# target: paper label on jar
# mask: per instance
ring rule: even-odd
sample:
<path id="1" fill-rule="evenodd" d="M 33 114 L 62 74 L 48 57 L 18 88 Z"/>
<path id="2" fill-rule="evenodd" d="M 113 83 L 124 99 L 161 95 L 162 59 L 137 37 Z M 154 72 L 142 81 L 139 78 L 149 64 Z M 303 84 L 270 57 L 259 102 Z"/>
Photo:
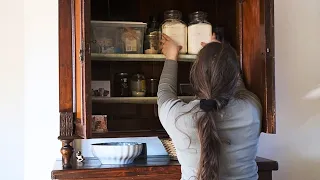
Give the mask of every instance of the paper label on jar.
<path id="1" fill-rule="evenodd" d="M 125 31 L 122 36 L 123 36 L 124 41 L 125 45 L 125 51 L 128 52 L 134 52 L 138 51 L 138 49 L 141 45 L 139 44 L 141 39 L 141 32 L 138 30 L 134 30 L 130 28 L 126 28 Z"/>
<path id="2" fill-rule="evenodd" d="M 169 36 L 171 38 L 177 43 L 181 46 L 182 46 L 181 53 L 187 53 L 187 29 L 186 25 L 178 23 L 176 24 L 164 24 L 162 27 L 162 32 Z"/>
<path id="3" fill-rule="evenodd" d="M 141 80 L 141 89 L 144 93 L 146 90 L 146 81 L 145 80 Z"/>
<path id="4" fill-rule="evenodd" d="M 138 51 L 137 50 L 137 40 L 134 38 L 126 38 L 125 41 L 125 48 L 126 52 Z"/>
<path id="5" fill-rule="evenodd" d="M 209 24 L 203 23 L 198 24 L 190 25 L 188 28 L 188 53 L 191 54 L 196 54 L 202 49 L 201 42 L 209 43 L 211 41 L 212 31 L 212 26 Z"/>

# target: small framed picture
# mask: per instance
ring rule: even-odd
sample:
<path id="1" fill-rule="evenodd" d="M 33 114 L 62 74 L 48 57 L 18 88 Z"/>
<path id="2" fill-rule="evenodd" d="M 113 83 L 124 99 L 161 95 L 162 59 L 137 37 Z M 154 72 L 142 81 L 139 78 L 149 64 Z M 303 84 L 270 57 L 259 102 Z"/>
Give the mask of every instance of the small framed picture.
<path id="1" fill-rule="evenodd" d="M 92 91 L 92 96 L 111 97 L 110 96 L 111 92 L 110 89 L 110 81 L 92 81 L 91 85 Z"/>
<path id="2" fill-rule="evenodd" d="M 92 132 L 95 133 L 103 133 L 108 132 L 107 125 L 107 115 L 92 115 Z"/>

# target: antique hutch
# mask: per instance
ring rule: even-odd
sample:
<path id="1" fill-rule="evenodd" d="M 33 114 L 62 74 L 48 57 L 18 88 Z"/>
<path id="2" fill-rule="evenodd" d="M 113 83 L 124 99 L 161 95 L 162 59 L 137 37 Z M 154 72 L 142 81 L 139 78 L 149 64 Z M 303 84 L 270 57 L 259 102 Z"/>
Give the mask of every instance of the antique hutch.
<path id="1" fill-rule="evenodd" d="M 186 22 L 189 13 L 200 10 L 208 12 L 208 19 L 213 26 L 224 27 L 225 39 L 229 41 L 237 50 L 243 71 L 243 75 L 247 88 L 255 93 L 261 99 L 263 107 L 263 118 L 262 131 L 266 133 L 276 133 L 275 112 L 275 98 L 274 19 L 273 0 L 163 0 L 159 1 L 151 0 L 59 0 L 59 59 L 60 107 L 60 135 L 58 139 L 63 143 L 61 150 L 62 160 L 52 172 L 52 179 L 75 179 L 79 178 L 96 179 L 151 179 L 164 178 L 159 174 L 166 174 L 169 178 L 163 179 L 178 179 L 180 174 L 180 168 L 177 162 L 170 162 L 165 166 L 147 166 L 138 168 L 133 165 L 127 168 L 109 169 L 103 167 L 100 173 L 99 167 L 90 169 L 76 167 L 72 162 L 73 151 L 72 144 L 73 139 L 81 139 L 119 137 L 157 136 L 161 138 L 168 137 L 161 125 L 156 114 L 156 97 L 143 97 L 139 98 L 127 97 L 107 97 L 97 98 L 91 96 L 91 80 L 113 80 L 115 73 L 124 71 L 132 73 L 139 71 L 144 73 L 147 78 L 159 78 L 162 68 L 164 59 L 163 55 L 129 54 L 91 54 L 90 47 L 90 30 L 91 20 L 119 20 L 147 22 L 150 15 L 159 15 L 161 23 L 161 16 L 165 10 L 176 9 L 181 11 Z M 183 83 L 188 83 L 188 74 L 195 55 L 180 55 L 178 82 Z M 93 114 L 107 114 L 112 118 L 108 120 L 108 132 L 102 133 L 92 133 L 91 123 Z M 275 161 L 258 158 L 260 179 L 271 179 L 271 171 L 278 168 Z"/>

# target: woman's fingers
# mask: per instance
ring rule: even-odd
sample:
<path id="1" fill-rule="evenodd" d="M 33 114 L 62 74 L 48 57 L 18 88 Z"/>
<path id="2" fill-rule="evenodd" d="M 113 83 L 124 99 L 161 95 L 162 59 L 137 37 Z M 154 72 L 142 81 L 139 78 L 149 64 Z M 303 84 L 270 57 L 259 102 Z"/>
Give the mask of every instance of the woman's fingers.
<path id="1" fill-rule="evenodd" d="M 166 34 L 162 33 L 162 38 L 168 41 L 172 41 L 172 39 L 168 36 Z"/>
<path id="2" fill-rule="evenodd" d="M 211 42 L 216 42 L 221 43 L 219 40 L 218 41 L 215 33 L 213 33 L 211 38 Z"/>
<path id="3" fill-rule="evenodd" d="M 203 47 L 208 43 L 203 42 L 201 42 L 201 46 Z"/>
<path id="4" fill-rule="evenodd" d="M 214 32 L 211 37 L 211 41 L 209 42 L 215 42 L 222 43 L 216 39 L 216 35 Z M 209 43 L 201 42 L 201 46 L 203 47 L 207 44 Z"/>
<path id="5" fill-rule="evenodd" d="M 216 37 L 216 33 L 215 35 L 214 31 L 211 37 L 211 41 L 217 41 Z"/>
<path id="6" fill-rule="evenodd" d="M 161 52 L 165 55 L 166 55 L 168 50 L 167 47 L 168 46 L 163 46 L 161 50 Z"/>

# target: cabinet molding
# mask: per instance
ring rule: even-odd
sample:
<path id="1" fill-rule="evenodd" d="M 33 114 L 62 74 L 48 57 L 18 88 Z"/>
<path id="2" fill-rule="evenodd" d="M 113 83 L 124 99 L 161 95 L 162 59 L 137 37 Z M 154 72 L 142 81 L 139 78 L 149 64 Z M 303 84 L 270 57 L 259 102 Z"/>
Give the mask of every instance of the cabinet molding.
<path id="1" fill-rule="evenodd" d="M 74 117 L 73 112 L 60 112 L 60 137 L 67 136 L 73 136 L 74 132 Z"/>

